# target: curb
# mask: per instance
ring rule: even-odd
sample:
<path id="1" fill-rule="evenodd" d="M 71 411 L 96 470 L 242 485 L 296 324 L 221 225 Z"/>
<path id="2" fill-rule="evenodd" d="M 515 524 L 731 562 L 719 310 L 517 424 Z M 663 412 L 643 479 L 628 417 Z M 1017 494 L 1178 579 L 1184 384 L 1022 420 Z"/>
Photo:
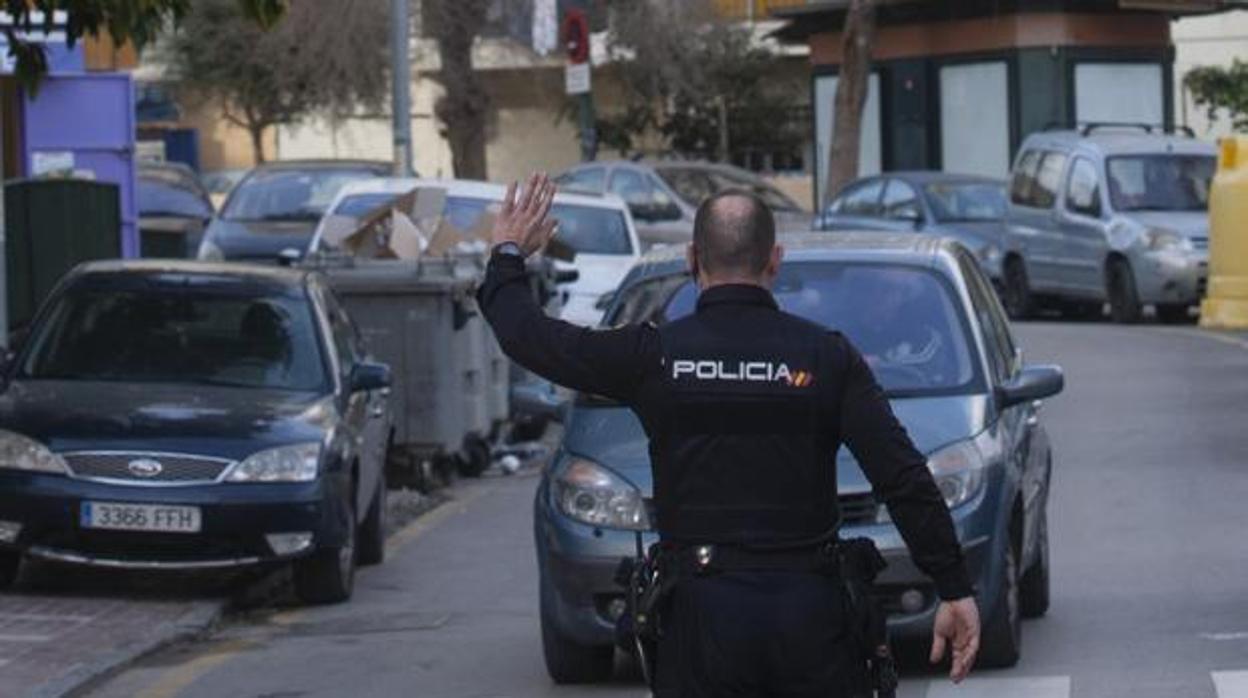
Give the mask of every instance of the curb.
<path id="1" fill-rule="evenodd" d="M 107 676 L 149 654 L 174 643 L 199 637 L 212 628 L 221 618 L 230 603 L 227 599 L 196 601 L 194 606 L 175 620 L 157 625 L 143 639 L 114 651 L 86 664 L 78 664 L 27 693 L 27 698 L 62 698 L 72 695 L 92 682 Z"/>

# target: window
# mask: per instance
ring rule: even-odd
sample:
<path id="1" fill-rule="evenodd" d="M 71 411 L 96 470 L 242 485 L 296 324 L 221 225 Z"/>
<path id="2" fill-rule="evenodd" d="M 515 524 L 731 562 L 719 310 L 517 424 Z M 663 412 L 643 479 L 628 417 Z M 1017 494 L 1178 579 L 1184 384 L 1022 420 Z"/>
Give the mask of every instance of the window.
<path id="1" fill-rule="evenodd" d="M 1188 211 L 1203 211 L 1207 209 L 1212 178 L 1216 169 L 1216 160 L 1213 156 L 1195 155 L 1150 154 L 1112 157 L 1107 160 L 1108 188 L 1114 209 L 1118 211 L 1147 210 Z"/>
<path id="2" fill-rule="evenodd" d="M 599 194 L 603 191 L 605 180 L 605 168 L 599 167 L 588 167 L 567 172 L 556 179 L 556 183 L 561 189 Z"/>
<path id="3" fill-rule="evenodd" d="M 1070 212 L 1099 218 L 1101 214 L 1101 205 L 1098 176 L 1096 168 L 1089 160 L 1082 158 L 1077 158 L 1072 165 L 1066 192 L 1066 207 Z"/>
<path id="4" fill-rule="evenodd" d="M 1015 347 L 1002 310 L 989 282 L 985 279 L 980 267 L 972 257 L 965 253 L 958 253 L 958 260 L 969 290 L 973 306 L 983 334 L 990 364 L 998 382 L 1004 381 L 1012 375 L 1014 368 Z"/>
<path id="5" fill-rule="evenodd" d="M 852 187 L 838 198 L 838 202 L 834 204 L 835 212 L 846 215 L 877 217 L 881 214 L 879 201 L 882 193 L 883 185 L 883 180 L 874 179 Z"/>
<path id="6" fill-rule="evenodd" d="M 882 205 L 882 213 L 886 218 L 901 220 L 921 220 L 922 215 L 916 191 L 907 183 L 897 179 L 889 179 L 884 191 Z"/>
<path id="7" fill-rule="evenodd" d="M 940 118 L 942 150 L 947 169 L 963 173 L 997 177 L 1006 175 L 1009 167 L 1009 83 L 1006 63 L 1001 61 L 945 66 L 940 69 Z"/>
<path id="8" fill-rule="evenodd" d="M 355 328 L 349 316 L 331 291 L 326 290 L 323 295 L 336 351 L 340 362 L 343 379 L 347 379 L 363 354 Z"/>
<path id="9" fill-rule="evenodd" d="M 1164 122 L 1163 94 L 1163 67 L 1157 63 L 1078 63 L 1075 68 L 1075 109 L 1077 122 L 1130 122 L 1158 125 Z"/>
<path id="10" fill-rule="evenodd" d="M 1032 188 L 1033 188 L 1037 170 L 1043 153 L 1037 150 L 1028 150 L 1021 155 L 1015 168 L 1011 183 L 1010 196 L 1012 202 L 1019 205 L 1030 205 Z"/>
<path id="11" fill-rule="evenodd" d="M 1032 186 L 1029 206 L 1047 209 L 1052 207 L 1056 200 L 1062 174 L 1068 157 L 1062 153 L 1053 151 L 1045 153 L 1041 160 Z"/>
<path id="12" fill-rule="evenodd" d="M 633 246 L 624 216 L 616 209 L 599 206 L 588 206 L 557 203 L 552 206 L 551 215 L 559 224 L 559 238 L 579 253 L 617 255 L 632 254 Z M 480 222 L 481 218 L 494 201 L 480 198 L 453 196 L 447 198 L 443 214 L 446 221 L 458 230 L 473 230 Z"/>
<path id="13" fill-rule="evenodd" d="M 815 183 L 819 201 L 823 203 L 826 184 L 826 170 L 834 123 L 833 105 L 838 79 L 835 75 L 815 77 L 815 124 L 816 128 L 815 161 Z M 882 172 L 882 155 L 880 82 L 878 74 L 872 74 L 869 79 L 867 96 L 863 110 L 859 172 L 865 176 Z"/>
<path id="14" fill-rule="evenodd" d="M 617 169 L 612 176 L 610 186 L 610 193 L 615 194 L 629 204 L 652 204 L 655 200 L 654 187 L 641 172 L 630 169 Z"/>
<path id="15" fill-rule="evenodd" d="M 306 170 L 274 169 L 255 172 L 240 183 L 231 196 L 222 217 L 233 220 L 319 221 L 341 187 L 350 182 L 378 176 L 375 171 L 368 169 L 312 169 Z"/>
<path id="16" fill-rule="evenodd" d="M 983 222 L 1000 221 L 1005 217 L 1006 207 L 1005 187 L 1001 184 L 993 182 L 938 182 L 926 185 L 924 189 L 927 195 L 927 200 L 937 221 L 942 222 Z"/>
<path id="17" fill-rule="evenodd" d="M 949 282 L 930 269 L 896 264 L 858 264 L 838 262 L 795 262 L 784 265 L 772 290 L 782 309 L 823 326 L 842 331 L 863 354 L 882 386 L 893 395 L 965 394 L 979 391 L 982 384 L 965 314 Z M 610 325 L 651 321 L 662 324 L 687 316 L 695 310 L 698 289 L 685 275 L 646 280 L 628 289 Z"/>

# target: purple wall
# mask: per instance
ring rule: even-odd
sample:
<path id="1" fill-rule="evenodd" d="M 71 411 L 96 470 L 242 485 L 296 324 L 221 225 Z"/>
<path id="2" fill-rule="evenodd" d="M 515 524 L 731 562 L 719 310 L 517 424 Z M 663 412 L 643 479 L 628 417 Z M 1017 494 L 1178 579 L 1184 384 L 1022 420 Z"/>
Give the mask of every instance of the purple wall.
<path id="1" fill-rule="evenodd" d="M 78 73 L 47 76 L 34 99 L 24 97 L 23 163 L 27 176 L 37 174 L 37 164 L 71 159 L 74 171 L 90 172 L 96 181 L 115 183 L 119 186 L 122 218 L 122 257 L 136 257 L 140 253 L 136 222 L 134 145 L 135 137 L 133 86 L 129 75 L 122 73 Z"/>

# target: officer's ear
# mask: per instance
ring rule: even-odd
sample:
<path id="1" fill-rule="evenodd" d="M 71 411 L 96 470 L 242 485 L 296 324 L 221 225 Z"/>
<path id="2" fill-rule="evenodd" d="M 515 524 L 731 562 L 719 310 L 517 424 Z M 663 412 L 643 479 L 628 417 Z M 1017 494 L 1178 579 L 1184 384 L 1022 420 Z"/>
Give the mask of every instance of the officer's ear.
<path id="1" fill-rule="evenodd" d="M 695 282 L 699 282 L 699 269 L 697 259 L 697 252 L 694 243 L 688 243 L 686 250 L 687 263 L 691 276 Z"/>
<path id="2" fill-rule="evenodd" d="M 768 263 L 764 271 L 764 275 L 769 283 L 778 276 L 782 263 L 784 255 L 784 249 L 782 245 L 777 244 L 773 246 Z"/>

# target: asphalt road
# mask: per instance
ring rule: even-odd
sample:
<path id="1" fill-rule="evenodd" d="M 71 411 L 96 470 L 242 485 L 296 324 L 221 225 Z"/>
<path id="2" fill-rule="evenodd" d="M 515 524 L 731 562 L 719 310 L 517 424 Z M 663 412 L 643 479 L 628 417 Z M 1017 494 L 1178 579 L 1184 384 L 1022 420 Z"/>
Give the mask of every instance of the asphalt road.
<path id="1" fill-rule="evenodd" d="M 1018 328 L 1029 360 L 1060 363 L 1067 370 L 1068 390 L 1044 409 L 1056 454 L 1050 522 L 1053 548 L 1053 606 L 1048 617 L 1024 624 L 1023 661 L 1012 670 L 979 673 L 956 691 L 937 675 L 907 676 L 901 694 L 910 698 L 956 696 L 971 698 L 1248 697 L 1248 477 L 1248 340 L 1204 335 L 1192 328 L 1119 327 L 1102 324 L 1028 324 Z M 98 698 L 351 696 L 355 698 L 401 696 L 444 697 L 645 696 L 634 669 L 621 663 L 615 684 L 592 689 L 552 687 L 543 670 L 537 616 L 537 586 L 531 530 L 531 499 L 537 476 L 530 472 L 465 484 L 454 492 L 455 499 L 391 540 L 394 554 L 385 566 L 361 573 L 354 602 L 336 607 L 267 611 L 236 620 L 205 642 L 162 652 L 86 694 Z"/>

